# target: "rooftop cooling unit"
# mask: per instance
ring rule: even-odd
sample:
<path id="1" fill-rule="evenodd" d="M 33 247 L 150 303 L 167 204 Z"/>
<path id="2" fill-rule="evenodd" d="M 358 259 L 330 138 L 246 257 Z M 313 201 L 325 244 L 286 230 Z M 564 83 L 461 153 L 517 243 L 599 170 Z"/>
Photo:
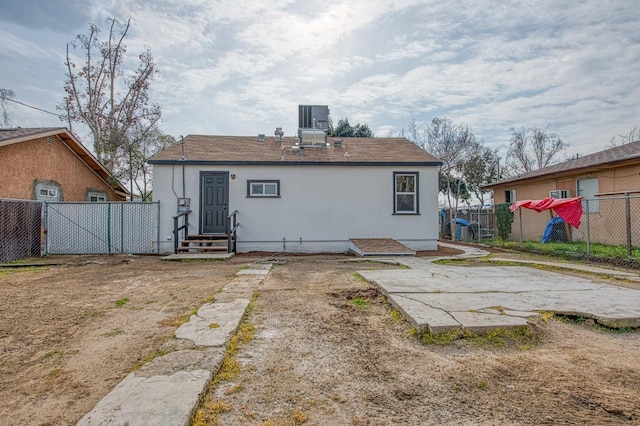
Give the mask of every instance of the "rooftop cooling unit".
<path id="1" fill-rule="evenodd" d="M 298 142 L 300 146 L 309 146 L 326 147 L 327 139 L 327 134 L 325 130 L 313 129 L 299 129 L 299 135 Z"/>
<path id="2" fill-rule="evenodd" d="M 329 110 L 328 106 L 314 105 L 299 105 L 299 129 L 317 129 L 328 130 L 329 126 Z"/>

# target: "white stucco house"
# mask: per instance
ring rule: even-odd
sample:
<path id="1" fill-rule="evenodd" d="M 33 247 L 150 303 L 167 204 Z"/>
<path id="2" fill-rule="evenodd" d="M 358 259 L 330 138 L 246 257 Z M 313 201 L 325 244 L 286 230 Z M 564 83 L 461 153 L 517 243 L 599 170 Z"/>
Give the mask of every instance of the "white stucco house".
<path id="1" fill-rule="evenodd" d="M 404 138 L 331 138 L 320 132 L 311 130 L 296 137 L 283 137 L 281 132 L 272 137 L 207 136 L 191 135 L 155 155 L 151 160 L 154 176 L 154 200 L 160 202 L 160 248 L 162 252 L 173 252 L 176 238 L 183 240 L 182 232 L 174 236 L 174 215 L 188 210 L 188 235 L 205 242 L 208 236 L 225 235 L 236 222 L 237 227 L 232 250 L 240 253 L 255 251 L 307 253 L 331 253 L 348 252 L 354 239 L 393 239 L 416 251 L 437 249 L 438 225 L 438 173 L 441 161 Z M 182 226 L 183 216 L 177 219 Z"/>

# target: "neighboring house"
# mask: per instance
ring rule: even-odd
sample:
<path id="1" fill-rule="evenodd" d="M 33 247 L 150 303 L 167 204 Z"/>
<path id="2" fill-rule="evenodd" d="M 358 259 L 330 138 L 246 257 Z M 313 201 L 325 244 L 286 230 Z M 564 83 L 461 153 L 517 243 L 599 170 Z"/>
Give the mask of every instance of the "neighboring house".
<path id="1" fill-rule="evenodd" d="M 0 129 L 0 198 L 6 198 L 51 201 L 125 201 L 129 193 L 89 151 L 66 128 L 16 128 L 14 129 Z"/>
<path id="2" fill-rule="evenodd" d="M 529 199 L 536 200 L 551 196 L 555 198 L 567 198 L 581 196 L 588 199 L 594 199 L 612 196 L 640 195 L 640 141 L 619 146 L 553 165 L 485 186 L 485 188 L 494 191 L 494 204 L 507 203 Z M 618 239 L 622 245 L 626 239 L 621 221 L 624 217 L 624 211 L 608 211 L 617 207 L 614 203 L 594 202 L 583 208 L 583 226 L 586 219 L 584 214 L 589 214 L 591 234 L 590 238 L 594 241 L 598 240 L 596 233 L 609 236 L 620 234 Z M 523 240 L 540 240 L 551 213 L 540 213 L 524 209 L 522 213 Z M 519 239 L 520 231 L 519 213 L 516 213 L 510 238 Z"/>
<path id="3" fill-rule="evenodd" d="M 179 199 L 190 207 L 188 234 L 212 235 L 226 233 L 230 213 L 237 211 L 237 251 L 300 252 L 347 252 L 353 239 L 391 238 L 414 250 L 436 250 L 438 234 L 438 173 L 441 162 L 430 154 L 404 138 L 326 138 L 324 131 L 302 130 L 299 137 L 284 138 L 278 128 L 275 137 L 187 136 L 182 143 L 168 147 L 150 159 L 154 172 L 154 200 L 161 201 L 160 248 L 163 252 L 173 251 L 173 216 L 177 215 Z"/>

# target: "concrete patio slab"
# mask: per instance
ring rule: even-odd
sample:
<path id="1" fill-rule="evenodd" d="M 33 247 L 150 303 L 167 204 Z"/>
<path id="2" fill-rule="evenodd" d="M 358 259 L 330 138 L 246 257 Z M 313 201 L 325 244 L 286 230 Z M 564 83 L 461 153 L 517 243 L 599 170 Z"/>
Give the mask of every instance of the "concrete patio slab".
<path id="1" fill-rule="evenodd" d="M 526 318 L 537 315 L 534 311 L 545 311 L 591 318 L 608 327 L 640 327 L 640 291 L 598 283 L 586 279 L 543 270 L 513 266 L 497 266 L 475 267 L 435 264 L 429 261 L 415 258 L 410 261 L 418 269 L 363 271 L 358 272 L 367 280 L 377 285 L 395 307 L 403 313 L 406 319 L 420 331 L 425 330 L 435 334 L 454 328 L 461 328 L 480 333 L 492 328 L 507 328 L 526 324 Z M 404 263 L 405 258 L 397 258 L 398 262 Z"/>

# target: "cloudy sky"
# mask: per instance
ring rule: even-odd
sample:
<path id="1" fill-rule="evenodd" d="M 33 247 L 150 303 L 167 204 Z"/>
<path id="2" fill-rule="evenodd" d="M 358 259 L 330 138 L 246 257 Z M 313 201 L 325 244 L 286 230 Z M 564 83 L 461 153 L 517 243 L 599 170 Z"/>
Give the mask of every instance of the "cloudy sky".
<path id="1" fill-rule="evenodd" d="M 151 97 L 163 108 L 163 132 L 173 135 L 202 134 L 241 135 L 272 134 L 277 125 L 289 136 L 297 131 L 297 104 L 329 105 L 334 123 L 346 116 L 352 125 L 366 122 L 379 137 L 398 133 L 413 119 L 427 124 L 434 116 L 447 116 L 456 122 L 466 122 L 487 145 L 506 151 L 510 127 L 548 126 L 571 144 L 567 154 L 586 154 L 604 149 L 612 137 L 627 132 L 640 122 L 640 10 L 636 0 L 537 0 L 533 1 L 467 0 L 154 0 L 4 0 L 0 1 L 0 86 L 15 91 L 16 100 L 54 113 L 63 96 L 66 44 L 88 29 L 90 22 L 106 29 L 105 18 L 133 19 L 133 28 L 126 43 L 131 64 L 146 46 L 151 50 L 161 75 L 152 83 Z M 8 103 L 15 127 L 65 126 L 55 116 L 16 104 Z"/>

